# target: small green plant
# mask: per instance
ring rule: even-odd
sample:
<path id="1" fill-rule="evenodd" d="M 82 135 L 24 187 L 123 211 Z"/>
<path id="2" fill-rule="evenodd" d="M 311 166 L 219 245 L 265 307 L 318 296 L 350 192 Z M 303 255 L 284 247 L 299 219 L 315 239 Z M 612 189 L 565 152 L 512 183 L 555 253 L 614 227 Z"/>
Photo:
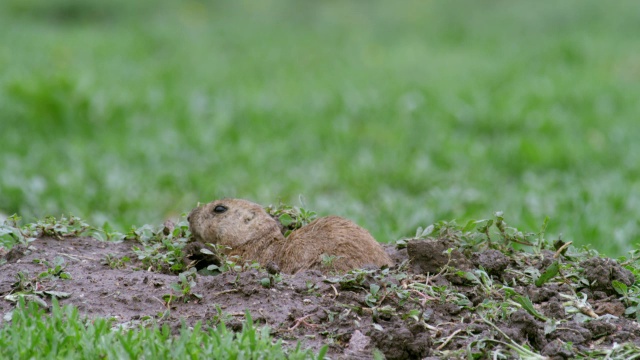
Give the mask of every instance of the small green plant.
<path id="1" fill-rule="evenodd" d="M 234 272 L 241 272 L 243 268 L 242 266 L 237 264 L 235 260 L 239 260 L 239 256 L 232 256 L 230 257 L 224 257 L 220 265 L 215 265 L 215 264 L 207 266 L 207 270 L 215 272 L 214 274 L 217 274 L 231 271 Z"/>
<path id="2" fill-rule="evenodd" d="M 15 214 L 6 219 L 0 226 L 0 247 L 4 248 L 9 249 L 16 244 L 21 244 L 26 245 L 30 241 L 36 240 L 34 238 L 28 239 L 25 235 L 21 230 L 18 224 L 20 222 L 21 218 Z"/>
<path id="3" fill-rule="evenodd" d="M 85 235 L 91 227 L 81 219 L 74 216 L 67 217 L 63 216 L 59 219 L 50 216 L 33 223 L 28 224 L 22 227 L 19 225 L 21 218 L 14 214 L 6 219 L 0 226 L 0 247 L 10 248 L 17 244 L 21 244 L 26 245 L 31 242 L 40 237 L 48 236 L 60 239 L 67 237 L 75 237 Z"/>
<path id="4" fill-rule="evenodd" d="M 417 322 L 421 321 L 423 311 L 422 311 L 418 309 L 412 309 L 408 311 L 401 315 L 402 320 L 412 319 Z"/>
<path id="5" fill-rule="evenodd" d="M 634 316 L 638 322 L 640 320 L 640 287 L 635 284 L 630 287 L 623 283 L 617 280 L 613 280 L 612 285 L 615 290 L 618 294 L 622 296 L 621 300 L 624 302 L 627 307 L 625 311 L 625 315 Z"/>
<path id="6" fill-rule="evenodd" d="M 306 281 L 305 284 L 307 293 L 311 294 L 317 292 L 319 288 L 319 286 L 317 283 L 310 281 Z"/>
<path id="7" fill-rule="evenodd" d="M 184 254 L 183 249 L 188 241 L 190 234 L 187 221 L 182 220 L 171 230 L 167 229 L 164 225 L 156 226 L 146 225 L 139 228 L 133 228 L 126 234 L 125 238 L 131 240 L 136 240 L 142 245 L 133 247 L 134 252 L 142 263 L 145 269 L 161 272 L 179 273 L 185 269 Z"/>
<path id="8" fill-rule="evenodd" d="M 64 237 L 77 237 L 86 234 L 91 228 L 88 224 L 81 219 L 72 215 L 68 218 L 63 215 L 60 219 L 50 216 L 36 222 L 36 223 L 27 225 L 28 233 L 30 238 L 36 238 L 45 236 L 49 236 L 61 239 Z"/>
<path id="9" fill-rule="evenodd" d="M 250 269 L 260 269 L 261 265 L 256 261 L 245 261 L 238 255 L 229 256 L 225 254 L 224 250 L 227 250 L 231 248 L 221 245 L 208 243 L 207 246 L 211 246 L 212 250 L 204 248 L 199 250 L 202 253 L 216 257 L 219 261 L 218 265 L 214 264 L 210 265 L 206 268 L 206 275 L 216 275 L 227 272 L 233 272 L 238 273 Z"/>
<path id="10" fill-rule="evenodd" d="M 18 271 L 16 274 L 17 281 L 12 286 L 12 291 L 28 291 L 37 289 L 36 283 L 35 279 L 31 278 L 28 271 Z"/>
<path id="11" fill-rule="evenodd" d="M 553 248 L 552 242 L 544 238 L 549 219 L 546 217 L 539 233 L 525 232 L 507 225 L 503 212 L 499 211 L 494 214 L 494 219 L 470 220 L 463 226 L 459 226 L 455 221 L 440 221 L 425 228 L 419 227 L 414 238 L 396 240 L 396 247 L 401 248 L 406 247 L 408 241 L 412 239 L 437 238 L 446 238 L 457 242 L 460 250 L 479 251 L 486 249 L 497 249 L 505 253 L 523 246 L 531 247 L 535 253 L 539 253 L 542 249 Z"/>
<path id="12" fill-rule="evenodd" d="M 380 287 L 380 285 L 373 283 L 369 285 L 369 291 L 366 295 L 365 298 L 365 302 L 369 307 L 373 307 L 377 306 L 381 298 Z"/>
<path id="13" fill-rule="evenodd" d="M 211 317 L 209 324 L 214 327 L 228 322 L 233 319 L 233 316 L 223 311 L 219 304 L 215 304 L 216 313 Z"/>
<path id="14" fill-rule="evenodd" d="M 532 302 L 528 296 L 524 296 L 516 293 L 510 288 L 504 288 L 506 296 L 511 296 L 511 299 L 520 306 L 526 311 L 537 318 L 545 322 L 549 320 L 549 319 L 536 310 Z"/>
<path id="15" fill-rule="evenodd" d="M 410 298 L 410 292 L 408 289 L 404 289 L 400 286 L 394 283 L 388 283 L 387 286 L 387 294 L 391 294 L 392 296 L 391 297 L 395 299 L 398 305 L 399 306 L 403 306 L 408 299 Z"/>
<path id="16" fill-rule="evenodd" d="M 342 290 L 357 289 L 365 289 L 364 285 L 366 281 L 376 270 L 354 269 L 342 275 L 326 279 L 325 282 L 333 284 L 338 284 Z"/>
<path id="17" fill-rule="evenodd" d="M 239 256 L 227 256 L 224 251 L 232 248 L 222 245 L 207 243 L 209 244 L 205 244 L 213 249 L 211 250 L 204 248 L 199 251 L 205 254 L 214 256 L 221 261 L 219 265 L 212 264 L 208 266 L 207 270 L 212 272 L 213 276 L 214 275 L 230 271 L 237 272 L 242 272 L 243 266 L 236 263 L 241 260 Z"/>
<path id="18" fill-rule="evenodd" d="M 106 221 L 101 228 L 95 228 L 91 235 L 94 238 L 103 241 L 120 241 L 125 239 L 126 235 L 122 233 L 117 231 Z"/>
<path id="19" fill-rule="evenodd" d="M 321 257 L 321 261 L 322 267 L 329 270 L 333 270 L 334 268 L 334 262 L 341 257 L 336 255 L 322 254 Z"/>
<path id="20" fill-rule="evenodd" d="M 103 260 L 101 264 L 106 265 L 113 269 L 122 269 L 126 267 L 126 264 L 131 262 L 131 259 L 127 256 L 125 256 L 121 258 L 119 258 L 112 254 L 107 254 Z"/>
<path id="21" fill-rule="evenodd" d="M 194 298 L 197 299 L 201 299 L 202 295 L 192 292 L 192 289 L 196 286 L 196 282 L 197 272 L 196 268 L 192 268 L 188 270 L 179 274 L 179 278 L 177 283 L 173 283 L 170 285 L 171 289 L 177 294 L 168 294 L 163 296 L 163 298 L 168 305 L 175 299 L 182 299 L 185 303 L 189 301 Z"/>
<path id="22" fill-rule="evenodd" d="M 46 276 L 42 278 L 38 277 L 31 277 L 28 272 L 19 271 L 16 275 L 17 281 L 12 284 L 12 289 L 9 295 L 5 295 L 5 299 L 12 302 L 19 302 L 20 300 L 28 302 L 34 302 L 44 308 L 48 308 L 48 304 L 42 299 L 47 297 L 58 298 L 68 298 L 71 294 L 69 293 L 51 290 L 48 290 L 45 284 L 42 280 L 47 278 Z"/>
<path id="23" fill-rule="evenodd" d="M 281 282 L 282 280 L 282 276 L 278 273 L 274 274 L 267 274 L 267 277 L 261 278 L 260 281 L 261 285 L 266 288 L 270 288 L 274 286 L 276 285 L 274 284 Z"/>
<path id="24" fill-rule="evenodd" d="M 307 210 L 305 208 L 286 205 L 281 202 L 278 206 L 269 205 L 265 209 L 270 215 L 279 220 L 285 230 L 284 236 L 287 237 L 291 232 L 304 226 L 316 219 L 317 215 L 315 212 Z M 303 204 L 302 198 L 300 200 Z"/>
<path id="25" fill-rule="evenodd" d="M 460 271 L 456 272 L 457 275 L 467 280 L 480 287 L 487 295 L 491 294 L 496 290 L 494 287 L 494 283 L 491 277 L 485 271 L 481 269 L 477 269 L 477 270 L 465 272 L 466 271 Z"/>
<path id="26" fill-rule="evenodd" d="M 546 269 L 538 278 L 535 282 L 535 284 L 538 288 L 544 284 L 550 280 L 559 273 L 559 270 L 560 266 L 558 261 L 553 261 Z"/>
<path id="27" fill-rule="evenodd" d="M 422 227 L 418 227 L 416 230 L 415 238 L 418 239 L 423 239 L 427 238 L 433 233 L 435 229 L 435 225 L 432 224 L 423 229 Z"/>
<path id="28" fill-rule="evenodd" d="M 70 274 L 64 271 L 67 265 L 64 258 L 58 256 L 54 258 L 53 264 L 50 264 L 47 260 L 42 260 L 42 264 L 48 267 L 45 271 L 40 273 L 38 276 L 39 279 L 46 280 L 50 280 L 61 279 L 66 280 L 71 279 Z"/>
<path id="29" fill-rule="evenodd" d="M 183 256 L 182 248 L 184 247 L 184 244 L 168 242 L 157 243 L 141 246 L 143 247 L 134 246 L 133 251 L 142 263 L 144 268 L 151 271 L 166 272 L 176 273 L 184 269 Z"/>

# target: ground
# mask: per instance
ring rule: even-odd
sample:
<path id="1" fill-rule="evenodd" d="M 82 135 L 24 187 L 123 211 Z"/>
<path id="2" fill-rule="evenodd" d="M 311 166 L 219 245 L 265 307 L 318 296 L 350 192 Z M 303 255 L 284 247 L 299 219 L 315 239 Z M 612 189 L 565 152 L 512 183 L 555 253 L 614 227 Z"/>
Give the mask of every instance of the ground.
<path id="1" fill-rule="evenodd" d="M 486 358 L 492 351 L 508 356 L 540 355 L 552 358 L 594 357 L 617 351 L 635 351 L 640 343 L 640 327 L 635 319 L 634 277 L 630 260 L 623 266 L 614 260 L 597 256 L 593 251 L 580 251 L 559 242 L 557 251 L 539 248 L 532 251 L 514 250 L 512 244 L 492 240 L 474 244 L 470 235 L 444 225 L 425 236 L 404 240 L 385 247 L 398 265 L 390 269 L 363 269 L 344 274 L 324 274 L 318 271 L 310 271 L 295 275 L 279 274 L 276 269 L 265 270 L 255 264 L 240 266 L 226 259 L 217 263 L 218 271 L 207 271 L 202 257 L 190 262 L 192 271 L 175 270 L 148 262 L 150 243 L 141 238 L 114 242 L 74 236 L 43 236 L 3 254 L 0 269 L 0 311 L 3 315 L 15 308 L 15 295 L 22 294 L 50 306 L 52 295 L 60 297 L 60 304 L 73 304 L 85 316 L 114 318 L 114 324 L 129 327 L 154 321 L 169 325 L 176 333 L 184 323 L 192 327 L 197 321 L 212 327 L 223 321 L 233 330 L 240 330 L 247 310 L 256 323 L 268 325 L 273 336 L 293 346 L 299 341 L 306 347 L 317 350 L 328 343 L 330 358 L 371 358 L 376 348 L 388 359 L 467 357 Z M 185 265 L 202 253 L 185 239 Z"/>

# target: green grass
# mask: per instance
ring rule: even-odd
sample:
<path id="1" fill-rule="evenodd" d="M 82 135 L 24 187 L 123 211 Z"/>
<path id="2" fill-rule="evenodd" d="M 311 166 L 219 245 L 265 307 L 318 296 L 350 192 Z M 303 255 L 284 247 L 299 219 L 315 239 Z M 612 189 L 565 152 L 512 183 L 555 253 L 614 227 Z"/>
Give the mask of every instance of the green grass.
<path id="1" fill-rule="evenodd" d="M 168 326 L 136 326 L 120 329 L 112 321 L 100 318 L 90 321 L 81 317 L 75 307 L 69 306 L 59 307 L 55 299 L 49 316 L 32 301 L 26 305 L 21 300 L 21 305 L 12 312 L 11 322 L 0 327 L 0 353 L 3 359 L 104 359 L 195 359 L 204 358 L 227 359 L 314 359 L 314 355 L 309 351 L 298 348 L 285 352 L 281 341 L 273 342 L 267 327 L 259 329 L 248 316 L 241 332 L 235 333 L 229 330 L 222 324 L 215 328 L 204 331 L 199 323 L 193 328 L 183 327 L 178 336 L 173 336 Z M 319 360 L 324 356 L 326 349 L 317 355 Z"/>
<path id="2" fill-rule="evenodd" d="M 21 214 L 26 220 L 70 212 L 98 225 L 108 220 L 115 228 L 158 222 L 192 208 L 197 202 L 225 196 L 247 198 L 266 204 L 283 201 L 295 204 L 299 195 L 320 215 L 337 214 L 354 219 L 384 242 L 411 235 L 416 227 L 447 219 L 470 220 L 490 217 L 498 209 L 526 230 L 537 230 L 546 216 L 550 217 L 549 234 L 563 234 L 563 239 L 589 245 L 614 256 L 631 248 L 640 234 L 640 129 L 637 125 L 640 92 L 637 42 L 640 20 L 635 1 L 542 1 L 531 3 L 496 0 L 490 1 L 324 2 L 272 1 L 263 2 L 157 1 L 6 0 L 0 6 L 0 204 L 0 212 Z"/>

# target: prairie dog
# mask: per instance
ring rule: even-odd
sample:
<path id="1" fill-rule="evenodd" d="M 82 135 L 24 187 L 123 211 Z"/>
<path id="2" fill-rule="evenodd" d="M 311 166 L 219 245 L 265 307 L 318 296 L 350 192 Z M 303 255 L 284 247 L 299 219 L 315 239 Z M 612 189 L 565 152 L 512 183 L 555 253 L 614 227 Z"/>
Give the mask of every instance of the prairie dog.
<path id="1" fill-rule="evenodd" d="M 245 260 L 255 260 L 264 266 L 270 262 L 275 262 L 282 272 L 291 274 L 310 269 L 314 269 L 326 272 L 332 271 L 343 272 L 368 265 L 381 266 L 392 266 L 393 262 L 381 246 L 368 232 L 351 221 L 337 216 L 322 217 L 301 228 L 294 231 L 286 238 L 282 235 L 280 222 L 272 217 L 258 204 L 243 199 L 221 199 L 200 206 L 192 210 L 188 217 L 191 232 L 196 241 L 220 245 L 231 248 L 224 253 L 229 256 L 238 255 Z"/>

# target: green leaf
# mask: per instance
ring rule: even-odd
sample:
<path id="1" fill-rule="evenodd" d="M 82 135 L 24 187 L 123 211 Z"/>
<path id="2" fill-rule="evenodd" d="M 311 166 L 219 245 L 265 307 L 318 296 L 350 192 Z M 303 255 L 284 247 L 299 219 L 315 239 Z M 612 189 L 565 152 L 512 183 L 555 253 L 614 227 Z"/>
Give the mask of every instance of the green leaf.
<path id="1" fill-rule="evenodd" d="M 370 290 L 371 294 L 375 296 L 378 292 L 380 288 L 380 286 L 376 284 L 370 284 Z"/>
<path id="2" fill-rule="evenodd" d="M 480 284 L 480 281 L 476 275 L 471 272 L 470 272 L 459 271 L 455 273 L 459 276 L 462 276 L 463 278 L 472 282 L 476 284 Z"/>
<path id="3" fill-rule="evenodd" d="M 71 296 L 71 293 L 55 291 L 44 291 L 44 294 L 51 295 L 49 296 L 60 298 L 67 298 Z"/>
<path id="4" fill-rule="evenodd" d="M 627 285 L 617 280 L 613 280 L 612 283 L 612 285 L 615 291 L 619 294 L 625 296 L 628 294 L 628 289 Z"/>
<path id="5" fill-rule="evenodd" d="M 435 227 L 433 224 L 424 229 L 421 234 L 420 237 L 426 237 L 432 233 L 434 232 Z"/>
<path id="6" fill-rule="evenodd" d="M 216 265 L 209 265 L 207 268 L 207 270 L 214 271 L 220 271 L 220 267 Z"/>
<path id="7" fill-rule="evenodd" d="M 469 220 L 463 228 L 463 232 L 468 232 L 474 230 L 477 225 L 478 221 L 474 220 Z"/>
<path id="8" fill-rule="evenodd" d="M 18 302 L 20 298 L 24 299 L 25 302 L 31 302 L 35 303 L 44 308 L 48 308 L 49 306 L 45 301 L 38 296 L 33 294 L 26 294 L 22 293 L 24 294 L 12 294 L 5 296 L 5 299 L 11 302 Z"/>
<path id="9" fill-rule="evenodd" d="M 558 261 L 554 261 L 551 265 L 548 266 L 544 273 L 541 274 L 539 278 L 535 281 L 535 284 L 538 288 L 547 282 L 559 273 L 559 265 Z"/>
<path id="10" fill-rule="evenodd" d="M 64 272 L 60 274 L 60 278 L 63 279 L 67 280 L 71 279 L 71 278 L 70 274 L 69 274 L 65 272 Z"/>
<path id="11" fill-rule="evenodd" d="M 413 309 L 404 315 L 407 317 L 409 317 L 415 320 L 415 321 L 419 321 L 420 310 L 414 309 Z"/>
<path id="12" fill-rule="evenodd" d="M 549 319 L 545 322 L 544 329 L 544 334 L 547 335 L 553 332 L 557 329 L 557 322 L 553 319 Z"/>
<path id="13" fill-rule="evenodd" d="M 630 315 L 636 312 L 639 309 L 635 306 L 630 306 L 632 307 L 628 307 L 625 311 L 625 315 Z"/>
<path id="14" fill-rule="evenodd" d="M 534 307 L 533 304 L 529 298 L 521 295 L 517 295 L 513 297 L 513 298 L 516 302 L 520 304 L 524 309 L 532 315 L 544 321 L 547 321 L 548 319 L 537 311 Z"/>
<path id="15" fill-rule="evenodd" d="M 423 228 L 422 227 L 418 227 L 416 230 L 416 232 L 415 237 L 418 238 L 419 238 L 423 231 Z"/>
<path id="16" fill-rule="evenodd" d="M 290 224 L 294 222 L 294 221 L 290 215 L 285 213 L 286 214 L 282 214 L 279 218 L 279 220 L 284 227 L 288 227 Z"/>

